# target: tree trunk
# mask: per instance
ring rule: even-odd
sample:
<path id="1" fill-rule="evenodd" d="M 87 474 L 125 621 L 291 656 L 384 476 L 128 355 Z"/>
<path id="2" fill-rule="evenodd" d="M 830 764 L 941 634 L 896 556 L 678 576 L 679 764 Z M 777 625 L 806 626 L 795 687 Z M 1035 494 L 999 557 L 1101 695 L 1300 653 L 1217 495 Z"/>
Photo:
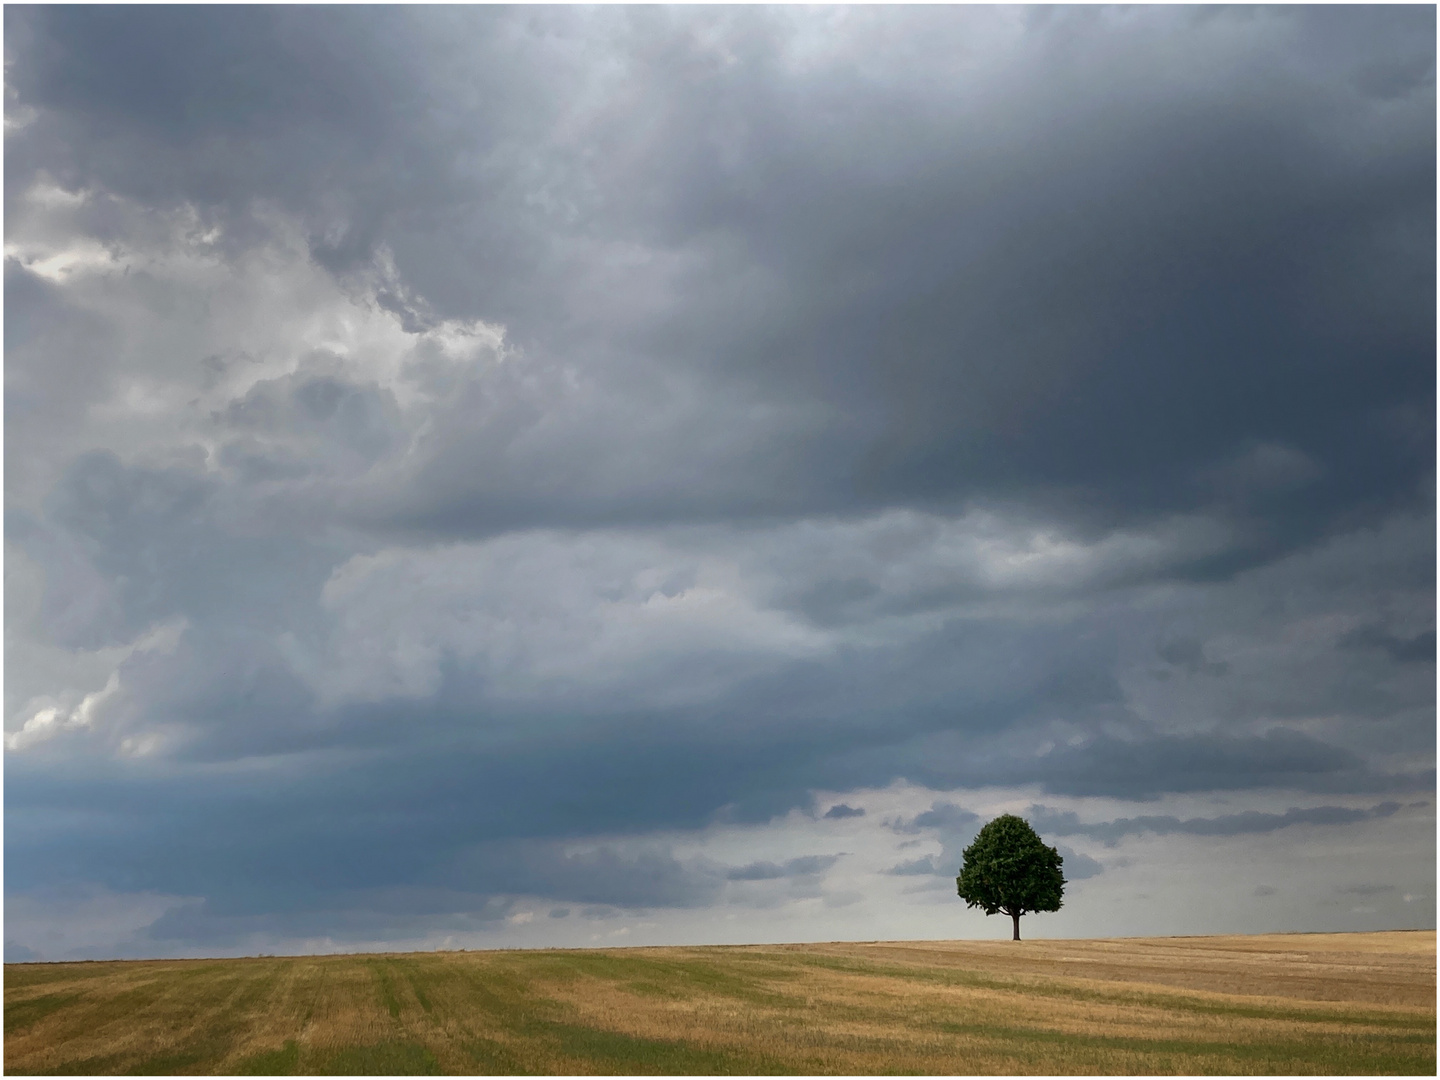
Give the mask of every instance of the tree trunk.
<path id="1" fill-rule="evenodd" d="M 1012 915 L 1014 931 L 1012 940 L 1017 941 L 1021 941 L 1020 932 L 1020 913 L 1013 911 Z"/>

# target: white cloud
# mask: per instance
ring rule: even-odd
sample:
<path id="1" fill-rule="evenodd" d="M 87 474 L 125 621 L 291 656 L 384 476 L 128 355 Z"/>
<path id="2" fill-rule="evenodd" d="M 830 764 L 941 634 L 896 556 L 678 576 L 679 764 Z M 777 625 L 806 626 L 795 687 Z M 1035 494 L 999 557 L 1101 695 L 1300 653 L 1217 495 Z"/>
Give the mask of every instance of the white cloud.
<path id="1" fill-rule="evenodd" d="M 20 411 L 11 423 L 32 450 L 85 443 L 105 445 L 126 458 L 160 458 L 190 446 L 203 446 L 213 468 L 224 443 L 236 434 L 222 421 L 251 395 L 287 380 L 330 377 L 390 395 L 403 413 L 398 451 L 407 450 L 459 376 L 497 364 L 505 354 L 504 329 L 476 320 L 437 319 L 420 334 L 405 332 L 402 315 L 377 303 L 378 296 L 404 290 L 384 249 L 371 267 L 339 282 L 310 258 L 307 231 L 295 220 L 275 210 L 257 210 L 258 235 L 232 238 L 189 205 L 170 210 L 144 207 L 116 195 L 65 191 L 46 178 L 24 193 L 7 221 L 6 256 L 45 280 L 72 325 L 20 343 L 9 358 L 10 390 L 45 407 Z M 292 422 L 256 435 L 265 448 L 309 456 L 310 472 L 329 464 L 345 473 L 345 461 Z M 27 483 L 9 485 L 12 497 L 53 478 L 40 473 Z M 81 374 L 95 348 L 104 348 L 104 365 Z M 95 236 L 93 215 L 104 212 L 108 233 L 103 241 Z M 12 479 L 26 480 L 35 463 Z"/>
<path id="2" fill-rule="evenodd" d="M 93 728 L 102 717 L 109 704 L 121 696 L 121 672 L 126 661 L 134 656 L 147 653 L 172 653 L 188 625 L 184 619 L 178 619 L 156 626 L 126 645 L 104 651 L 115 665 L 102 688 L 80 695 L 76 691 L 66 690 L 49 697 L 50 703 L 30 706 L 33 710 L 18 730 L 5 733 L 5 748 L 11 751 L 23 751 L 66 730 Z M 152 738 L 122 743 L 122 753 L 133 754 L 149 752 L 157 745 Z"/>

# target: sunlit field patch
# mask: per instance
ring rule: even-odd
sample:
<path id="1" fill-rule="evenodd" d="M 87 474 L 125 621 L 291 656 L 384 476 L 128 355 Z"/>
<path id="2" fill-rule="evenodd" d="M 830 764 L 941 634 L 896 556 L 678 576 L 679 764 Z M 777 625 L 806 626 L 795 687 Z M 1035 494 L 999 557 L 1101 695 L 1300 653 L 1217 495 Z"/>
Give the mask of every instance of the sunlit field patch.
<path id="1" fill-rule="evenodd" d="M 803 945 L 429 953 L 211 960 L 6 965 L 5 971 L 5 1070 L 25 1074 L 203 1073 L 276 1075 L 921 1073 L 1434 1074 L 1436 1067 L 1435 932 L 1072 941 L 841 943 Z"/>

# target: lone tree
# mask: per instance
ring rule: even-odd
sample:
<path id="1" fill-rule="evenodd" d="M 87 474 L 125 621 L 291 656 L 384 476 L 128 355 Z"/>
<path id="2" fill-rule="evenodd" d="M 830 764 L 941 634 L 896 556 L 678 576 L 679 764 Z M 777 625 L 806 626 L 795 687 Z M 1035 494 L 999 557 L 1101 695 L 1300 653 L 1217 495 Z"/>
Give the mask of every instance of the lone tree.
<path id="1" fill-rule="evenodd" d="M 1054 847 L 1046 846 L 1028 823 L 1017 815 L 1005 814 L 991 821 L 982 828 L 974 841 L 963 853 L 963 865 L 957 880 L 958 895 L 967 902 L 967 907 L 982 907 L 988 916 L 1000 912 L 1012 916 L 1015 942 L 1020 940 L 1019 919 L 1025 913 L 1060 910 L 1065 882 L 1061 869 L 1063 860 Z"/>

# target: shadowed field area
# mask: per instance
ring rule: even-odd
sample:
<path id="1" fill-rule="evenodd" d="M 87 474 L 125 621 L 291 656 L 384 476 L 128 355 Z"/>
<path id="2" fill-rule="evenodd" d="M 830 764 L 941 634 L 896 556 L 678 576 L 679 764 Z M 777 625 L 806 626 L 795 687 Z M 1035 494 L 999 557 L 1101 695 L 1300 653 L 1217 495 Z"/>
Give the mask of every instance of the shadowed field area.
<path id="1" fill-rule="evenodd" d="M 10 1074 L 226 1073 L 230 1074 L 719 1073 L 1203 1073 L 1434 1074 L 1436 1067 L 1436 936 L 1429 932 L 1049 941 L 839 943 L 807 945 L 433 953 L 212 960 L 5 965 L 4 1066 Z"/>

